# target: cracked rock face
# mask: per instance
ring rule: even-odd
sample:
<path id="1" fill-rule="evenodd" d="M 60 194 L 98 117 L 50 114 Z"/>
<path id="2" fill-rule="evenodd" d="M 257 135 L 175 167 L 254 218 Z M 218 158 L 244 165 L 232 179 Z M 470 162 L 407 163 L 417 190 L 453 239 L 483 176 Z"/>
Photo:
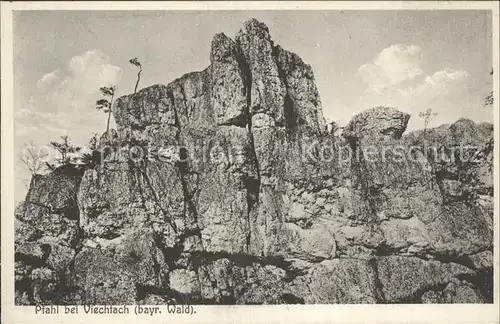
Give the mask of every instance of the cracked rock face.
<path id="1" fill-rule="evenodd" d="M 33 177 L 25 202 L 16 210 L 16 304 L 188 303 L 209 304 L 384 303 L 492 303 L 493 232 L 492 125 L 462 120 L 433 129 L 404 134 L 410 116 L 393 108 L 377 107 L 356 115 L 341 135 L 327 131 L 312 68 L 295 55 L 274 44 L 267 26 L 255 20 L 247 21 L 234 40 L 220 33 L 213 38 L 209 65 L 205 70 L 187 74 L 166 85 L 155 85 L 118 99 L 113 110 L 117 126 L 99 141 L 106 162 L 84 171 L 65 167 L 47 175 Z M 448 159 L 446 164 L 436 156 L 456 157 L 450 149 L 461 144 L 476 147 L 461 160 Z M 413 150 L 402 161 L 399 149 L 422 145 L 426 141 L 441 151 Z M 383 148 L 367 156 L 354 153 L 372 147 Z"/>

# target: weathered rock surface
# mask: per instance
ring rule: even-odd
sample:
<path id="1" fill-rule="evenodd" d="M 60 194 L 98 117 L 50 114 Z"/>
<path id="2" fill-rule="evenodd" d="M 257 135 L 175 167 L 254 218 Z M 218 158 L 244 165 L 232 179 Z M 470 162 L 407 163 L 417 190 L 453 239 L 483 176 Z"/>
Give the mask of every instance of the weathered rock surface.
<path id="1" fill-rule="evenodd" d="M 384 137 L 399 139 L 406 129 L 410 116 L 411 115 L 398 111 L 397 109 L 388 107 L 377 107 L 365 111 L 355 116 L 346 127 L 346 132 L 350 132 L 350 135 L 360 138 L 368 136 L 386 136 Z"/>
<path id="2" fill-rule="evenodd" d="M 146 304 L 187 303 L 212 304 L 469 302 L 492 302 L 492 252 L 493 238 L 492 125 L 460 120 L 456 123 L 403 135 L 410 116 L 393 108 L 377 107 L 356 115 L 342 133 L 327 131 L 312 68 L 295 55 L 274 44 L 267 27 L 254 19 L 246 23 L 234 40 L 220 33 L 213 38 L 209 67 L 200 72 L 189 73 L 166 85 L 155 85 L 117 99 L 113 112 L 118 127 L 103 136 L 99 144 L 102 162 L 82 172 L 69 166 L 45 176 L 34 176 L 26 200 L 16 214 L 16 304 L 53 303 L 137 303 Z M 473 147 L 459 156 L 460 145 Z"/>

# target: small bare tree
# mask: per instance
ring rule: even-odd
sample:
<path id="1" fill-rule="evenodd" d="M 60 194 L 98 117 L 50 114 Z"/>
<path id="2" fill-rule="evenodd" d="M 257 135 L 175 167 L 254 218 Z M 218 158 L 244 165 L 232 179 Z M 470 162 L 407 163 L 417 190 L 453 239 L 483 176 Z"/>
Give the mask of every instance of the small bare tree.
<path id="1" fill-rule="evenodd" d="M 418 116 L 424 120 L 424 132 L 425 134 L 430 123 L 437 115 L 437 113 L 434 113 L 432 109 L 430 108 L 429 108 L 424 112 L 425 111 L 420 112 Z"/>
<path id="2" fill-rule="evenodd" d="M 104 98 L 97 100 L 96 104 L 96 108 L 97 110 L 101 110 L 108 114 L 106 133 L 109 131 L 110 118 L 111 116 L 113 101 L 115 93 L 116 87 L 114 86 L 112 87 L 101 87 L 100 90 Z"/>
<path id="3" fill-rule="evenodd" d="M 44 152 L 42 149 L 37 149 L 33 142 L 28 142 L 30 143 L 25 143 L 21 153 L 20 159 L 23 164 L 29 172 L 33 175 L 38 174 L 44 171 L 46 167 L 45 163 L 49 156 L 49 152 L 47 151 Z"/>
<path id="4" fill-rule="evenodd" d="M 129 60 L 129 64 L 130 63 L 134 65 L 139 68 L 138 74 L 137 75 L 137 79 L 134 90 L 134 95 L 137 91 L 137 89 L 140 81 L 140 77 L 142 72 L 142 65 L 137 58 L 133 58 Z"/>

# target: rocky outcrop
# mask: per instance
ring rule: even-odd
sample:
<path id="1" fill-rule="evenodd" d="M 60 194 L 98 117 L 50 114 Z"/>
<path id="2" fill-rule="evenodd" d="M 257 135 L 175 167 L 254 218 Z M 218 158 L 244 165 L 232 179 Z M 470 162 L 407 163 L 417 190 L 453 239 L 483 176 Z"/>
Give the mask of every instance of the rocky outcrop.
<path id="1" fill-rule="evenodd" d="M 492 126 L 464 120 L 437 128 L 403 135 L 410 116 L 393 108 L 377 107 L 355 116 L 340 136 L 327 130 L 312 69 L 297 56 L 274 44 L 266 25 L 251 19 L 233 40 L 220 33 L 213 38 L 209 65 L 205 70 L 185 75 L 166 85 L 155 85 L 118 99 L 113 111 L 118 128 L 100 138 L 100 163 L 77 174 L 70 169 L 34 177 L 26 200 L 16 217 L 16 304 L 95 303 L 191 303 L 206 304 L 492 302 L 493 233 Z M 475 148 L 458 159 L 456 148 L 463 144 Z M 442 153 L 455 158 L 443 161 Z"/>
<path id="2" fill-rule="evenodd" d="M 351 120 L 345 129 L 344 136 L 355 137 L 355 138 L 372 137 L 384 137 L 398 139 L 400 138 L 406 129 L 410 116 L 410 115 L 399 111 L 394 108 L 388 107 L 376 107 L 360 113 Z"/>
<path id="3" fill-rule="evenodd" d="M 72 276 L 73 261 L 82 237 L 79 224 L 79 211 L 76 199 L 82 175 L 82 171 L 71 166 L 67 166 L 56 169 L 50 175 L 34 175 L 31 180 L 29 191 L 24 202 L 16 209 L 15 230 L 15 274 L 16 304 L 48 303 L 63 303 L 68 294 L 66 281 Z"/>

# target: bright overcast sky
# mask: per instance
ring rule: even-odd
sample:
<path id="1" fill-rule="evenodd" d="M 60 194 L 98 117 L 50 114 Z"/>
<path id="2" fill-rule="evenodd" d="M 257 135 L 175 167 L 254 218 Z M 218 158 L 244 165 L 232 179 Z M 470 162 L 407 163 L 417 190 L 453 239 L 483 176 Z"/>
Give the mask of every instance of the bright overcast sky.
<path id="1" fill-rule="evenodd" d="M 65 134 L 84 146 L 94 131 L 102 134 L 106 124 L 105 114 L 95 110 L 93 103 L 99 98 L 98 88 L 103 85 L 117 85 L 119 95 L 133 91 L 137 71 L 127 60 L 137 56 L 144 66 L 140 87 L 156 84 L 166 84 L 186 73 L 201 70 L 208 66 L 211 40 L 216 33 L 223 32 L 233 38 L 246 19 L 255 18 L 267 24 L 274 42 L 297 54 L 313 68 L 326 118 L 344 123 L 360 111 L 378 105 L 392 106 L 411 114 L 409 129 L 422 128 L 417 113 L 430 107 L 438 114 L 430 127 L 451 122 L 463 117 L 479 121 L 492 121 L 492 109 L 482 107 L 483 99 L 492 88 L 492 78 L 489 74 L 492 64 L 492 39 L 491 14 L 485 11 L 264 11 L 104 12 L 90 11 L 14 12 L 14 27 L 15 134 L 17 150 L 29 140 L 40 146 Z M 16 201 L 22 200 L 26 190 L 20 182 L 16 180 Z M 16 179 L 29 177 L 24 169 L 16 167 Z"/>

